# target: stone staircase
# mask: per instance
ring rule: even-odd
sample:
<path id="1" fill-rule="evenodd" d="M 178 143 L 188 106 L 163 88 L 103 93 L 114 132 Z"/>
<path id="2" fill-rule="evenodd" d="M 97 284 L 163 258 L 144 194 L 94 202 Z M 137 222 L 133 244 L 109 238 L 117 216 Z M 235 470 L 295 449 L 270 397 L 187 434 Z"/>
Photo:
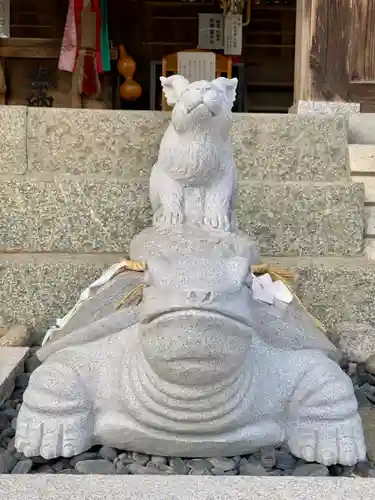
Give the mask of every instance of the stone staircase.
<path id="1" fill-rule="evenodd" d="M 298 104 L 292 106 L 289 111 L 291 113 L 297 113 L 301 115 L 345 115 L 348 119 L 348 146 L 350 174 L 353 182 L 363 183 L 365 190 L 365 255 L 370 259 L 375 260 L 375 114 L 360 113 L 360 103 L 332 101 L 299 101 Z"/>
<path id="2" fill-rule="evenodd" d="M 349 118 L 348 143 L 351 175 L 354 182 L 360 182 L 364 184 L 365 190 L 365 218 L 366 222 L 365 229 L 365 253 L 370 259 L 375 260 L 375 114 L 352 114 Z"/>
<path id="3" fill-rule="evenodd" d="M 64 314 L 77 300 L 79 292 L 108 266 L 126 255 L 130 239 L 150 221 L 151 214 L 148 202 L 148 176 L 169 118 L 167 113 L 155 112 L 105 111 L 11 107 L 0 107 L 0 180 L 1 184 L 0 225 L 0 316 L 33 325 L 38 336 L 57 318 Z M 375 322 L 375 264 L 364 257 L 364 189 L 362 184 L 351 182 L 348 158 L 348 121 L 342 116 L 260 115 L 234 115 L 233 139 L 239 177 L 238 217 L 242 229 L 253 232 L 259 241 L 264 260 L 283 266 L 295 268 L 300 275 L 295 289 L 309 310 L 328 326 L 343 320 Z"/>

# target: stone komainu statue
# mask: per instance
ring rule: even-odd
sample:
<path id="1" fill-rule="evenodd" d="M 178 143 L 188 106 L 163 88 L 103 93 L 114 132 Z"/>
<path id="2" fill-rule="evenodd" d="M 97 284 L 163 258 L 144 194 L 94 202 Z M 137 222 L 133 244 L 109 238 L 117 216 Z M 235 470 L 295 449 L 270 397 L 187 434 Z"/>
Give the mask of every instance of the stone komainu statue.
<path id="1" fill-rule="evenodd" d="M 158 159 L 152 170 L 150 181 L 150 198 L 154 214 L 154 223 L 158 226 L 167 226 L 179 223 L 203 223 L 214 228 L 226 230 L 236 230 L 235 212 L 236 172 L 229 133 L 232 121 L 231 110 L 236 96 L 237 79 L 218 78 L 212 82 L 200 81 L 191 84 L 181 75 L 174 75 L 167 78 L 162 78 L 162 83 L 168 104 L 173 106 L 171 122 L 161 142 Z"/>

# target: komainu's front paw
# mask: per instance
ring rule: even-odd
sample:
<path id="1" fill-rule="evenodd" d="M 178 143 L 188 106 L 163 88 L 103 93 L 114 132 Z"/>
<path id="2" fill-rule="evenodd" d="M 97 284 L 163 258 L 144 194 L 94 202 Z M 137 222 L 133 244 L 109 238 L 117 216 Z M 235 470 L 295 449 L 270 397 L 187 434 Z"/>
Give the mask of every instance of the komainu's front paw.
<path id="1" fill-rule="evenodd" d="M 302 425 L 297 425 L 290 436 L 288 443 L 290 449 L 293 454 L 309 462 L 317 462 L 329 466 L 329 465 L 340 464 L 350 466 L 366 459 L 366 450 L 360 416 L 358 414 L 353 417 L 346 420 L 326 420 L 326 421 L 306 423 Z"/>
<path id="2" fill-rule="evenodd" d="M 183 213 L 179 205 L 173 204 L 169 207 L 162 207 L 154 216 L 154 225 L 160 227 L 166 227 L 175 226 L 183 223 L 184 218 Z"/>
<path id="3" fill-rule="evenodd" d="M 204 219 L 204 224 L 211 227 L 215 229 L 219 229 L 225 231 L 230 231 L 231 227 L 229 218 L 227 212 L 223 211 L 210 211 L 210 210 L 206 212 Z"/>

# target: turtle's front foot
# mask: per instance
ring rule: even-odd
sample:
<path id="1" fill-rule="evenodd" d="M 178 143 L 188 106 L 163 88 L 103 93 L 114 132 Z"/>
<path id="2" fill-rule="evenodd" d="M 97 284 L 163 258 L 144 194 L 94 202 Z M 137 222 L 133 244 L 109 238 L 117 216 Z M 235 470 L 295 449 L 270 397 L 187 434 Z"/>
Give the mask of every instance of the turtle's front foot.
<path id="1" fill-rule="evenodd" d="M 16 439 L 15 445 L 17 449 L 27 457 L 41 456 L 46 459 L 50 459 L 60 457 L 69 457 L 77 455 L 91 447 L 91 431 L 88 435 L 85 428 L 87 421 L 85 425 L 78 416 L 62 415 L 58 418 L 54 418 L 31 409 L 24 404 L 20 412 L 18 419 Z"/>
<path id="2" fill-rule="evenodd" d="M 289 405 L 288 444 L 293 454 L 310 462 L 316 461 L 327 466 L 337 464 L 350 466 L 366 459 L 366 451 L 361 419 L 357 411 L 358 407 L 351 380 L 341 369 L 337 364 L 319 353 L 305 353 L 305 358 L 299 358 L 305 365 L 305 372 L 298 382 Z"/>
<path id="3" fill-rule="evenodd" d="M 93 430 L 93 416 L 91 405 L 85 396 L 78 378 L 72 369 L 65 365 L 47 362 L 34 372 L 24 396 L 24 402 L 18 415 L 15 445 L 18 451 L 22 452 L 27 457 L 40 456 L 46 459 L 74 456 L 86 450 L 92 446 Z"/>
<path id="4" fill-rule="evenodd" d="M 299 424 L 295 430 L 290 436 L 288 443 L 290 449 L 293 454 L 309 462 L 317 462 L 328 466 L 339 463 L 340 464 L 350 466 L 366 459 L 366 452 L 360 415 L 356 413 L 353 417 L 346 420 L 331 420 L 322 421 L 318 423 L 313 421 L 309 423 Z"/>

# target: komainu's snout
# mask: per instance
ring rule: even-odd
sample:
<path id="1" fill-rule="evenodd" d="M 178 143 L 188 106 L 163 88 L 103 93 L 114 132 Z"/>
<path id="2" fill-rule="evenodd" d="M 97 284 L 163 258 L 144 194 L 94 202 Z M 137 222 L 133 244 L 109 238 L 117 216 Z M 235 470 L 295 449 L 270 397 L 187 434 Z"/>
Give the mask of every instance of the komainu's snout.
<path id="1" fill-rule="evenodd" d="M 205 113 L 213 117 L 218 115 L 225 102 L 222 91 L 210 82 L 195 82 L 194 84 L 190 85 L 181 98 L 181 103 L 185 106 L 187 114 L 195 113 Z"/>

